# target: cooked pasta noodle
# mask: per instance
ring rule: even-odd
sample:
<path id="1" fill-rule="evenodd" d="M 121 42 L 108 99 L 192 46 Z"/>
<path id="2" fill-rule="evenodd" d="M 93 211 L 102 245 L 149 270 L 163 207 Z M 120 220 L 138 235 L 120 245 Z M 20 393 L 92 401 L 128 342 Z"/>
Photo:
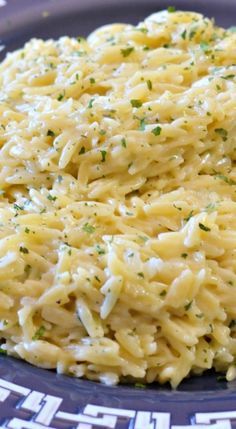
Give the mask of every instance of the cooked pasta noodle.
<path id="1" fill-rule="evenodd" d="M 95 31 L 87 39 L 63 37 L 56 41 L 30 40 L 24 48 L 9 54 L 0 65 L 0 188 L 0 325 L 2 341 L 1 351 L 45 368 L 56 368 L 58 372 L 114 384 L 120 381 L 169 382 L 174 388 L 189 374 L 199 374 L 210 368 L 225 372 L 228 380 L 235 379 L 236 337 L 236 167 L 236 32 L 214 26 L 214 22 L 197 13 L 174 12 L 170 9 L 152 15 L 136 26 L 121 24 L 107 25 Z"/>

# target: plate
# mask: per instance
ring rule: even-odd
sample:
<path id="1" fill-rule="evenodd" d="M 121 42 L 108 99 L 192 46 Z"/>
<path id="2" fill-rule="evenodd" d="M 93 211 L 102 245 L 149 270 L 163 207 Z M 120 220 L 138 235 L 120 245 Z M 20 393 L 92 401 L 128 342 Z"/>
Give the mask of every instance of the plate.
<path id="1" fill-rule="evenodd" d="M 0 360 L 0 428 L 22 429 L 26 428 L 33 429 L 53 428 L 58 429 L 173 429 L 236 429 L 236 382 L 219 381 L 213 372 L 207 372 L 201 377 L 194 377 L 184 381 L 175 392 L 164 386 L 154 385 L 145 389 L 129 386 L 108 387 L 97 383 L 58 375 L 51 371 L 39 369 L 18 360 L 1 355 Z M 65 34 L 72 36 L 86 35 L 98 26 L 115 21 L 135 23 L 154 11 L 167 7 L 170 3 L 181 9 L 195 10 L 214 17 L 217 23 L 227 27 L 236 24 L 236 0 L 196 0 L 192 2 L 188 0 L 144 0 L 67 0 L 0 0 L 0 44 L 4 49 L 0 48 L 0 58 L 4 57 L 7 52 L 21 47 L 30 37 L 55 38 Z"/>

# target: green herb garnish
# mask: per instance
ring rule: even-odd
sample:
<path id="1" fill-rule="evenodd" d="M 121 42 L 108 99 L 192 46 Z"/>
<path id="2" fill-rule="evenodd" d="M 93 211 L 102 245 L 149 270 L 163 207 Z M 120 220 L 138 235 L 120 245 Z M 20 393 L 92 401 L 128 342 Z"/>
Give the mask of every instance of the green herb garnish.
<path id="1" fill-rule="evenodd" d="M 217 380 L 218 382 L 227 381 L 225 376 L 221 375 L 219 376 L 217 376 Z"/>
<path id="2" fill-rule="evenodd" d="M 234 78 L 235 76 L 235 74 L 228 74 L 230 75 L 222 76 L 221 77 L 222 79 L 229 80 Z"/>
<path id="3" fill-rule="evenodd" d="M 94 233 L 96 228 L 90 224 L 89 223 L 85 223 L 82 228 L 83 231 L 89 234 L 90 234 Z"/>
<path id="4" fill-rule="evenodd" d="M 50 193 L 47 197 L 47 199 L 50 201 L 54 201 L 52 202 L 56 201 L 57 197 L 56 196 L 52 196 Z"/>
<path id="5" fill-rule="evenodd" d="M 60 101 L 64 98 L 64 94 L 59 94 L 57 98 L 58 101 Z"/>
<path id="6" fill-rule="evenodd" d="M 105 250 L 102 248 L 101 247 L 99 244 L 95 246 L 95 248 L 98 254 L 101 255 L 105 254 Z"/>
<path id="7" fill-rule="evenodd" d="M 217 128 L 215 129 L 215 133 L 216 133 L 220 136 L 222 137 L 223 141 L 226 141 L 228 137 L 228 133 L 227 130 L 226 130 L 223 128 Z"/>
<path id="8" fill-rule="evenodd" d="M 201 42 L 200 45 L 200 49 L 201 47 L 202 51 L 206 53 L 209 52 L 209 44 L 206 42 Z"/>
<path id="9" fill-rule="evenodd" d="M 42 325 L 35 333 L 33 337 L 32 338 L 33 342 L 34 341 L 41 339 L 44 335 L 46 330 L 46 328 Z"/>
<path id="10" fill-rule="evenodd" d="M 144 278 L 144 273 L 143 272 L 139 272 L 138 275 L 139 277 Z"/>
<path id="11" fill-rule="evenodd" d="M 96 100 L 93 98 L 91 98 L 88 104 L 88 108 L 91 109 L 93 106 L 93 102 Z"/>
<path id="12" fill-rule="evenodd" d="M 127 147 L 127 143 L 125 138 L 122 138 L 121 143 L 121 144 L 125 149 Z"/>
<path id="13" fill-rule="evenodd" d="M 151 80 L 147 79 L 149 80 L 146 81 L 148 89 L 151 91 L 153 87 Z"/>
<path id="14" fill-rule="evenodd" d="M 236 181 L 235 181 L 232 179 L 231 179 L 228 177 L 220 173 L 215 173 L 215 177 L 216 177 L 223 181 L 229 185 L 236 185 Z"/>
<path id="15" fill-rule="evenodd" d="M 145 118 L 141 118 L 143 119 L 140 119 L 140 123 L 139 130 L 144 131 L 145 131 L 146 124 L 145 123 Z"/>
<path id="16" fill-rule="evenodd" d="M 23 210 L 23 207 L 19 206 L 18 204 L 14 203 L 13 206 L 15 210 Z"/>
<path id="17" fill-rule="evenodd" d="M 145 34 L 149 33 L 148 32 L 148 29 L 146 28 L 137 28 L 136 31 L 139 31 Z"/>
<path id="18" fill-rule="evenodd" d="M 130 47 L 122 49 L 121 50 L 121 54 L 124 56 L 122 57 L 127 57 L 134 51 L 134 47 Z"/>
<path id="19" fill-rule="evenodd" d="M 28 254 L 29 252 L 29 251 L 26 247 L 22 246 L 21 245 L 19 249 L 20 251 L 20 252 L 24 254 Z"/>
<path id="20" fill-rule="evenodd" d="M 139 108 L 141 107 L 143 103 L 142 102 L 142 101 L 137 99 L 133 99 L 131 100 L 130 101 L 130 102 L 132 106 L 132 107 Z"/>
<path id="21" fill-rule="evenodd" d="M 107 153 L 105 150 L 100 150 L 100 151 L 102 157 L 101 162 L 105 162 Z"/>
<path id="22" fill-rule="evenodd" d="M 86 147 L 82 146 L 79 152 L 79 156 L 80 155 L 85 153 L 85 148 Z"/>
<path id="23" fill-rule="evenodd" d="M 187 311 L 191 308 L 193 301 L 190 301 L 189 303 L 184 306 L 185 311 Z"/>
<path id="24" fill-rule="evenodd" d="M 195 30 L 191 30 L 189 34 L 189 39 L 191 40 L 195 37 L 196 33 L 196 31 Z"/>
<path id="25" fill-rule="evenodd" d="M 193 210 L 191 210 L 189 214 L 188 213 L 187 217 L 184 218 L 184 221 L 187 222 L 188 222 L 193 215 Z"/>
<path id="26" fill-rule="evenodd" d="M 48 136 L 54 137 L 55 135 L 55 133 L 50 129 L 48 129 L 47 133 L 47 137 Z"/>
<path id="27" fill-rule="evenodd" d="M 201 223 L 198 224 L 200 229 L 206 232 L 212 231 L 211 230 L 211 229 L 203 224 Z"/>
<path id="28" fill-rule="evenodd" d="M 140 383 L 135 383 L 135 387 L 138 388 L 142 388 L 143 389 L 147 388 L 147 385 Z"/>
<path id="29" fill-rule="evenodd" d="M 156 127 L 151 131 L 153 135 L 154 134 L 155 136 L 159 136 L 161 134 L 162 128 L 159 126 Z"/>

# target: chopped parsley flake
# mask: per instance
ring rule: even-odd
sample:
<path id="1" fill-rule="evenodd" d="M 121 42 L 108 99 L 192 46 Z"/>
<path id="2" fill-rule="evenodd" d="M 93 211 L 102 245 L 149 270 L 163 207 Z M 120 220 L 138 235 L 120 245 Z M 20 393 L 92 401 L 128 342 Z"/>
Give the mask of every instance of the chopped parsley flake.
<path id="1" fill-rule="evenodd" d="M 167 292 L 168 291 L 164 290 L 162 292 L 161 291 L 159 295 L 162 297 L 166 296 Z"/>
<path id="2" fill-rule="evenodd" d="M 26 247 L 22 246 L 21 245 L 19 249 L 20 251 L 20 252 L 24 254 L 28 254 L 29 252 L 29 251 Z"/>
<path id="3" fill-rule="evenodd" d="M 122 57 L 127 57 L 134 51 L 134 47 L 130 47 L 122 49 L 121 50 L 121 54 L 124 56 Z"/>
<path id="4" fill-rule="evenodd" d="M 191 40 L 195 37 L 196 33 L 196 31 L 195 30 L 191 30 L 189 35 L 189 39 Z"/>
<path id="5" fill-rule="evenodd" d="M 65 94 L 59 94 L 57 98 L 58 102 L 59 101 L 63 100 Z"/>
<path id="6" fill-rule="evenodd" d="M 217 381 L 220 382 L 227 381 L 225 376 L 221 375 L 219 376 L 217 376 Z"/>
<path id="7" fill-rule="evenodd" d="M 19 206 L 18 204 L 14 203 L 13 206 L 15 210 L 23 210 L 23 207 Z"/>
<path id="8" fill-rule="evenodd" d="M 215 129 L 215 133 L 216 133 L 220 136 L 222 137 L 223 141 L 226 141 L 228 137 L 228 133 L 227 130 L 226 130 L 223 128 L 217 128 Z"/>
<path id="9" fill-rule="evenodd" d="M 137 28 L 136 30 L 141 32 L 145 34 L 149 33 L 148 32 L 148 29 L 146 28 Z"/>
<path id="10" fill-rule="evenodd" d="M 190 301 L 189 303 L 184 306 L 185 311 L 187 311 L 191 308 L 193 301 Z"/>
<path id="11" fill-rule="evenodd" d="M 212 231 L 211 230 L 211 229 L 203 224 L 201 223 L 198 224 L 200 229 L 206 232 Z"/>
<path id="12" fill-rule="evenodd" d="M 143 272 L 139 272 L 138 275 L 139 277 L 144 278 L 144 273 Z"/>
<path id="13" fill-rule="evenodd" d="M 121 143 L 124 148 L 128 147 L 127 146 L 127 143 L 125 138 L 122 138 Z"/>
<path id="14" fill-rule="evenodd" d="M 82 228 L 83 231 L 89 234 L 90 234 L 94 233 L 96 228 L 90 224 L 89 223 L 85 223 Z"/>
<path id="15" fill-rule="evenodd" d="M 188 213 L 187 217 L 184 218 L 184 221 L 187 222 L 188 222 L 193 215 L 193 210 L 191 210 L 189 214 Z"/>
<path id="16" fill-rule="evenodd" d="M 50 129 L 48 129 L 47 133 L 47 137 L 48 136 L 54 137 L 55 135 L 55 133 Z"/>
<path id="17" fill-rule="evenodd" d="M 140 383 L 135 383 L 135 387 L 138 388 L 144 389 L 148 386 L 147 385 Z"/>
<path id="18" fill-rule="evenodd" d="M 188 255 L 187 253 L 182 253 L 181 256 L 182 258 L 186 259 Z"/>
<path id="19" fill-rule="evenodd" d="M 44 335 L 46 330 L 44 326 L 42 325 L 35 333 L 33 337 L 32 338 L 33 341 L 40 340 Z"/>
<path id="20" fill-rule="evenodd" d="M 107 153 L 105 150 L 100 150 L 101 155 L 102 157 L 101 162 L 105 162 L 106 161 L 106 157 Z"/>
<path id="21" fill-rule="evenodd" d="M 152 82 L 152 81 L 148 79 L 146 83 L 147 83 L 147 86 L 150 91 L 151 91 L 153 87 Z"/>
<path id="22" fill-rule="evenodd" d="M 236 181 L 235 181 L 232 179 L 220 173 L 215 173 L 215 177 L 219 178 L 219 179 L 224 181 L 226 183 L 232 186 L 232 185 L 236 185 Z"/>
<path id="23" fill-rule="evenodd" d="M 185 29 L 181 34 L 182 39 L 185 40 L 186 38 L 187 31 Z"/>
<path id="24" fill-rule="evenodd" d="M 200 45 L 201 50 L 206 53 L 209 52 L 209 44 L 206 42 L 201 42 Z"/>
<path id="25" fill-rule="evenodd" d="M 56 196 L 52 196 L 50 193 L 47 197 L 48 200 L 51 201 L 56 201 L 57 197 Z"/>
<path id="26" fill-rule="evenodd" d="M 96 250 L 99 255 L 101 255 L 105 254 L 105 251 L 99 244 L 95 246 Z"/>
<path id="27" fill-rule="evenodd" d="M 142 101 L 137 99 L 134 99 L 130 100 L 130 102 L 132 106 L 132 107 L 136 108 L 140 108 L 142 105 Z"/>
<path id="28" fill-rule="evenodd" d="M 159 126 L 155 127 L 152 131 L 152 134 L 156 135 L 154 136 L 159 136 L 161 134 L 162 128 Z"/>
<path id="29" fill-rule="evenodd" d="M 96 81 L 95 80 L 92 76 L 89 80 L 91 84 L 95 84 Z"/>
<path id="30" fill-rule="evenodd" d="M 7 354 L 6 350 L 2 349 L 1 345 L 0 348 L 0 354 L 6 355 Z"/>
<path id="31" fill-rule="evenodd" d="M 173 207 L 180 211 L 182 211 L 182 208 L 177 206 L 174 204 L 173 203 Z"/>
<path id="32" fill-rule="evenodd" d="M 139 238 L 140 239 L 145 242 L 146 242 L 150 239 L 148 237 L 144 236 L 138 236 Z"/>
<path id="33" fill-rule="evenodd" d="M 228 74 L 230 75 L 222 76 L 221 77 L 222 79 L 229 80 L 234 78 L 235 76 L 235 74 Z"/>
<path id="34" fill-rule="evenodd" d="M 86 147 L 82 146 L 79 152 L 79 156 L 80 155 L 85 153 L 85 148 Z"/>
<path id="35" fill-rule="evenodd" d="M 91 98 L 88 104 L 88 108 L 91 109 L 93 106 L 93 102 L 96 100 L 93 98 Z"/>
<path id="36" fill-rule="evenodd" d="M 176 10 L 177 9 L 173 6 L 169 6 L 167 9 L 168 13 L 174 13 Z"/>
<path id="37" fill-rule="evenodd" d="M 208 211 L 206 212 L 210 213 L 216 210 L 216 204 L 214 203 L 210 203 L 206 206 L 205 211 Z"/>
<path id="38" fill-rule="evenodd" d="M 25 229 L 25 233 L 27 233 L 27 235 L 30 231 L 30 230 L 27 226 Z"/>
<path id="39" fill-rule="evenodd" d="M 140 120 L 140 124 L 139 129 L 141 131 L 145 131 L 146 124 L 145 123 L 145 118 L 143 118 Z"/>
<path id="40" fill-rule="evenodd" d="M 204 314 L 203 313 L 199 313 L 195 315 L 196 317 L 200 319 L 204 317 Z"/>

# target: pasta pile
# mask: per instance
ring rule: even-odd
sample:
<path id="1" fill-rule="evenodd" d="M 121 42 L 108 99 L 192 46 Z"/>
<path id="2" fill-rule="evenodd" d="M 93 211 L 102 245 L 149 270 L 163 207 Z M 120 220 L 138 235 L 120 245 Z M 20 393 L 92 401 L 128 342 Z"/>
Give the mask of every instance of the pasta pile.
<path id="1" fill-rule="evenodd" d="M 177 12 L 170 8 L 150 16 L 137 26 L 118 24 L 105 26 L 95 31 L 87 39 L 63 37 L 58 40 L 32 40 L 22 49 L 7 55 L 0 68 L 0 308 L 1 352 L 18 357 L 40 367 L 55 368 L 59 372 L 112 384 L 122 381 L 149 383 L 156 381 L 162 383 L 169 382 L 175 388 L 188 374 L 199 374 L 210 368 L 225 372 L 228 381 L 236 377 L 236 151 L 236 34 L 234 28 L 227 30 L 214 26 L 214 22 L 197 13 Z"/>

